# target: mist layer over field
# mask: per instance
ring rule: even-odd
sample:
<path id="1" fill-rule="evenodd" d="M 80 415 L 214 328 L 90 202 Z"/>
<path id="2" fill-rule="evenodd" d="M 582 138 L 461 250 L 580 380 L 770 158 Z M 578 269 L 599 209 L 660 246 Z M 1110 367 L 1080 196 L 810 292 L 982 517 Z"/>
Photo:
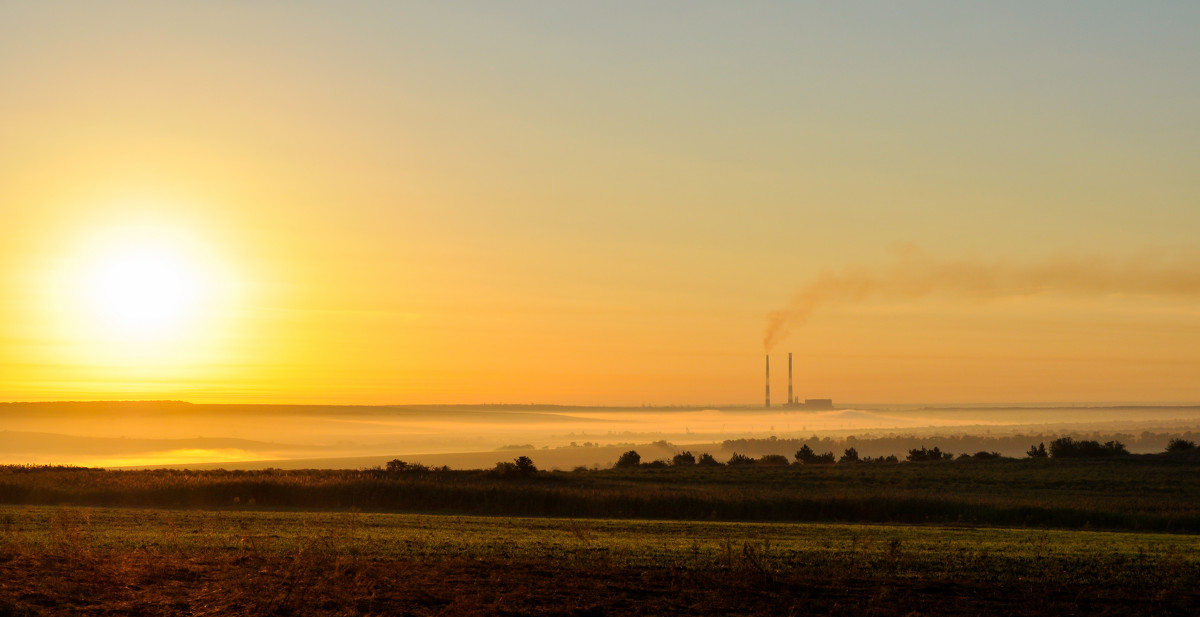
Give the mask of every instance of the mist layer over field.
<path id="1" fill-rule="evenodd" d="M 609 466 L 629 447 L 638 447 L 646 459 L 666 458 L 683 447 L 715 452 L 723 441 L 738 440 L 833 438 L 911 438 L 912 447 L 937 444 L 937 438 L 976 436 L 998 439 L 1029 435 L 1094 433 L 1132 435 L 1147 431 L 1183 433 L 1200 428 L 1200 406 L 1033 406 L 995 407 L 847 406 L 825 411 L 778 408 L 611 408 L 543 406 L 378 406 L 202 405 L 167 401 L 159 402 L 13 403 L 0 405 L 0 464 L 63 464 L 93 466 L 291 467 L 359 468 L 380 465 L 393 458 L 459 468 L 485 468 L 522 454 L 531 456 L 541 467 Z M 1009 439 L 1009 444 L 995 448 L 1009 455 L 1020 455 L 1021 439 Z M 908 441 L 888 441 L 902 448 Z M 1140 448 L 1149 452 L 1158 442 Z M 1140 451 L 1135 439 L 1130 450 Z"/>

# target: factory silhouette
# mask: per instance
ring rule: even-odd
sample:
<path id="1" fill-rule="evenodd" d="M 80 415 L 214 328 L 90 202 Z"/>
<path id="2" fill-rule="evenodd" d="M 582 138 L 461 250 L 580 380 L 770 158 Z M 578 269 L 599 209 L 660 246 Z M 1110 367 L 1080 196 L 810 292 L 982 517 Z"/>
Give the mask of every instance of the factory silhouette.
<path id="1" fill-rule="evenodd" d="M 799 399 L 794 396 L 793 385 L 793 372 L 792 353 L 788 352 L 788 392 L 787 401 L 784 405 L 785 408 L 810 410 L 831 410 L 835 408 L 832 399 L 805 399 L 802 404 Z M 770 383 L 770 355 L 766 354 L 765 408 L 771 408 Z"/>

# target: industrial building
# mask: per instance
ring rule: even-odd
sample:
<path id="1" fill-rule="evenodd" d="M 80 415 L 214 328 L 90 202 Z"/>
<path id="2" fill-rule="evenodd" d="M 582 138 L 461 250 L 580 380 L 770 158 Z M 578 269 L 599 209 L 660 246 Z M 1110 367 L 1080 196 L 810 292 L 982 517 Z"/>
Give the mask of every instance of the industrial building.
<path id="1" fill-rule="evenodd" d="M 802 402 L 795 396 L 793 384 L 793 368 L 792 353 L 788 352 L 788 390 L 787 401 L 784 406 L 785 408 L 811 410 L 833 410 L 834 406 L 832 399 L 806 399 Z M 766 379 L 765 390 L 765 407 L 769 409 L 771 405 L 770 386 L 770 358 L 769 353 L 766 357 L 765 374 Z"/>

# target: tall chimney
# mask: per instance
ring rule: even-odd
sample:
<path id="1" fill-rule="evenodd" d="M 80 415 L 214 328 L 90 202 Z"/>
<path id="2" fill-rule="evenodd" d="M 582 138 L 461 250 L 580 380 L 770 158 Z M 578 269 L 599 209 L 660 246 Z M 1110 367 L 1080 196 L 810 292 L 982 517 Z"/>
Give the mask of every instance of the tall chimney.
<path id="1" fill-rule="evenodd" d="M 792 366 L 792 354 L 790 351 L 788 354 L 788 405 L 794 404 L 793 393 Z"/>
<path id="2" fill-rule="evenodd" d="M 766 374 L 765 397 L 765 407 L 770 408 L 770 389 L 769 366 L 769 353 L 766 357 Z"/>

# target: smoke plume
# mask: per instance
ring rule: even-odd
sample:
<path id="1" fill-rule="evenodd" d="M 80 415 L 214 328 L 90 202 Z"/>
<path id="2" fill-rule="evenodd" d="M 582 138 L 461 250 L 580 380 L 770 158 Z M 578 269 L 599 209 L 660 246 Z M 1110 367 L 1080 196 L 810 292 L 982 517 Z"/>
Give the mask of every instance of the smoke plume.
<path id="1" fill-rule="evenodd" d="M 911 299 L 936 294 L 983 301 L 1001 298 L 1053 294 L 1093 297 L 1116 295 L 1151 297 L 1200 297 L 1200 255 L 1182 256 L 1141 255 L 1120 261 L 1107 257 L 1057 257 L 1026 264 L 964 260 L 939 260 L 912 246 L 899 249 L 894 263 L 880 268 L 851 267 L 835 271 L 825 271 L 797 291 L 786 306 L 768 313 L 763 345 L 768 352 L 795 327 L 803 325 L 814 311 L 825 305 L 860 302 L 873 297 L 889 299 Z"/>

